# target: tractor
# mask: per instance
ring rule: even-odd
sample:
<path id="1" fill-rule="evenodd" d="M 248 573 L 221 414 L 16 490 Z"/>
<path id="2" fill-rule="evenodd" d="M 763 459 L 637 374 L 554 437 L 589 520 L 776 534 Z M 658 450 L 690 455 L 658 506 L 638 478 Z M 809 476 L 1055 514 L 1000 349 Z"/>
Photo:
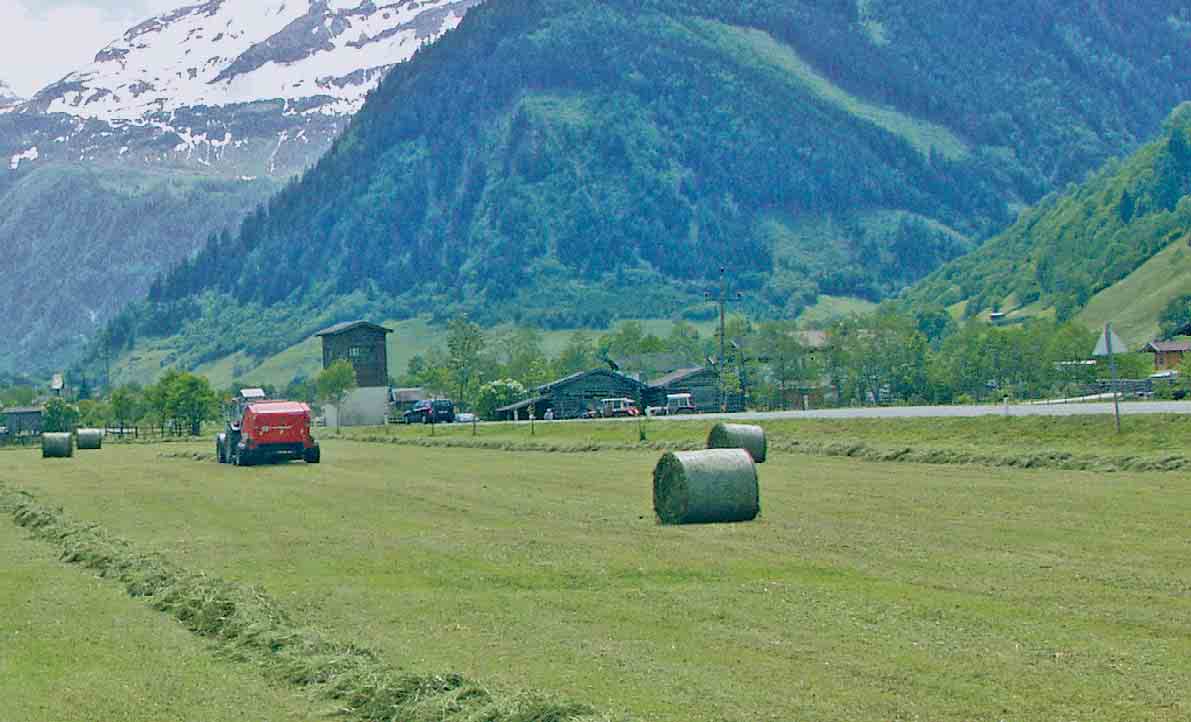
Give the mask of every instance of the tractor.
<path id="1" fill-rule="evenodd" d="M 261 463 L 301 459 L 310 464 L 321 463 L 320 447 L 311 434 L 312 415 L 309 406 L 303 403 L 279 400 L 268 400 L 260 389 L 244 389 L 237 397 L 235 407 L 229 414 L 225 430 L 218 435 L 216 441 L 216 453 L 219 463 L 228 463 L 239 466 L 250 466 Z"/>

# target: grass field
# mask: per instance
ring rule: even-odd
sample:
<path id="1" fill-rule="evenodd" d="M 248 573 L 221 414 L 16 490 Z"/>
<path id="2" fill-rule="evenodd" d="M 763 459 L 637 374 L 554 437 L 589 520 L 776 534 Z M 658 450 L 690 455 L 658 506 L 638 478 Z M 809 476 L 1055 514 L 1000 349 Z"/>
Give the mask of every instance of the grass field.
<path id="1" fill-rule="evenodd" d="M 1191 573 L 1186 522 L 1191 507 L 1188 474 L 1111 474 L 883 464 L 780 454 L 762 469 L 762 520 L 747 525 L 670 528 L 656 526 L 651 510 L 650 475 L 657 453 L 637 451 L 572 454 L 516 453 L 327 441 L 322 464 L 241 469 L 158 455 L 209 446 L 114 446 L 85 460 L 47 463 L 30 451 L 5 453 L 0 478 L 79 519 L 92 521 L 185 567 L 260 586 L 300 621 L 378 650 L 390 661 L 412 672 L 459 672 L 498 688 L 533 688 L 636 719 L 672 722 L 738 720 L 1183 720 L 1191 714 Z"/>
<path id="2" fill-rule="evenodd" d="M 981 453 L 1010 457 L 1049 452 L 1093 456 L 1158 458 L 1191 453 L 1191 415 L 1125 416 L 1121 434 L 1116 434 L 1111 416 L 934 418 L 886 420 L 882 419 L 797 419 L 763 422 L 772 443 L 865 444 L 884 449 L 915 448 Z M 484 424 L 474 431 L 476 441 L 560 443 L 631 444 L 639 440 L 639 425 L 632 422 L 605 422 L 586 421 L 526 424 Z M 439 425 L 432 429 L 423 425 L 395 425 L 382 428 L 346 429 L 341 433 L 348 438 L 380 438 L 458 440 L 473 440 L 473 428 L 468 425 Z M 698 444 L 705 440 L 712 421 L 696 417 L 689 421 L 646 420 L 643 425 L 648 442 Z"/>
<path id="3" fill-rule="evenodd" d="M 278 689 L 260 677 L 212 656 L 208 646 L 162 615 L 132 601 L 120 589 L 60 563 L 50 547 L 31 541 L 7 519 L 0 520 L 0 665 L 0 718 L 6 722 L 33 722 L 87 720 L 110 722 L 146 722 L 158 720 L 203 722 L 331 720 L 330 714 L 318 713 L 311 701 L 287 688 Z"/>

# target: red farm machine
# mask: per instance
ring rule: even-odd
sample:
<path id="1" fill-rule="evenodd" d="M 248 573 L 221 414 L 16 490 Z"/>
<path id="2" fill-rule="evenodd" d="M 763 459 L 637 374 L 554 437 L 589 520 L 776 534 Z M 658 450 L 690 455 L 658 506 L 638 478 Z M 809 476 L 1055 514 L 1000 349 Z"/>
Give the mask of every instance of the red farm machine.
<path id="1" fill-rule="evenodd" d="M 267 399 L 263 391 L 256 389 L 246 389 L 241 391 L 229 416 L 225 430 L 216 437 L 217 461 L 241 466 L 249 466 L 262 463 L 301 459 L 310 464 L 320 463 L 320 447 L 311 434 L 312 416 L 310 408 L 305 403 Z"/>

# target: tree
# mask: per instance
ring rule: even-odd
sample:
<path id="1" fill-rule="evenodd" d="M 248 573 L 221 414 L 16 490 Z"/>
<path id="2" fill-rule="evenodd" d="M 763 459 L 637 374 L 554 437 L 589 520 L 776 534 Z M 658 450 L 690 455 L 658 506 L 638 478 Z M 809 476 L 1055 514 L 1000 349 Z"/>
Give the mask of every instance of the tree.
<path id="1" fill-rule="evenodd" d="M 88 399 L 79 402 L 78 406 L 80 417 L 80 423 L 83 427 L 92 428 L 106 428 L 111 419 L 111 406 L 106 402 Z"/>
<path id="2" fill-rule="evenodd" d="M 1164 338 L 1170 338 L 1185 332 L 1191 325 L 1191 294 L 1184 294 L 1170 301 L 1159 315 L 1159 321 L 1161 333 Z"/>
<path id="3" fill-rule="evenodd" d="M 516 380 L 506 378 L 487 383 L 480 387 L 476 404 L 476 412 L 482 418 L 491 420 L 495 418 L 497 409 L 514 403 L 526 396 L 526 388 Z"/>
<path id="4" fill-rule="evenodd" d="M 122 432 L 127 425 L 134 424 L 143 416 L 143 409 L 138 395 L 131 386 L 122 386 L 113 390 L 110 401 L 112 417 Z"/>
<path id="5" fill-rule="evenodd" d="M 484 337 L 481 328 L 476 324 L 468 321 L 466 317 L 457 317 L 449 323 L 447 340 L 448 358 L 448 368 L 457 391 L 457 400 L 466 401 L 480 362 L 480 355 L 484 345 Z"/>
<path id="6" fill-rule="evenodd" d="M 771 379 L 777 390 L 777 404 L 770 403 L 783 410 L 788 408 L 790 386 L 804 377 L 804 364 L 806 353 L 793 331 L 787 325 L 780 322 L 771 322 L 762 325 L 758 345 L 759 354 L 767 360 Z"/>
<path id="7" fill-rule="evenodd" d="M 219 409 L 218 399 L 208 380 L 204 377 L 188 373 L 182 373 L 173 379 L 167 391 L 167 407 L 170 417 L 189 426 L 191 436 L 201 435 L 201 426 L 203 422 L 217 417 Z"/>
<path id="8" fill-rule="evenodd" d="M 321 372 L 317 377 L 316 384 L 319 398 L 325 402 L 332 404 L 336 407 L 336 428 L 338 432 L 344 403 L 347 397 L 358 385 L 355 368 L 348 360 L 342 359 L 335 362 Z"/>
<path id="9" fill-rule="evenodd" d="M 72 432 L 78 427 L 79 413 L 76 408 L 60 398 L 52 398 L 46 405 L 43 417 L 43 431 L 47 433 L 67 433 Z"/>
<path id="10" fill-rule="evenodd" d="M 567 344 L 554 364 L 554 372 L 557 377 L 564 377 L 576 373 L 590 370 L 599 364 L 592 335 L 584 331 L 576 331 L 568 340 Z"/>

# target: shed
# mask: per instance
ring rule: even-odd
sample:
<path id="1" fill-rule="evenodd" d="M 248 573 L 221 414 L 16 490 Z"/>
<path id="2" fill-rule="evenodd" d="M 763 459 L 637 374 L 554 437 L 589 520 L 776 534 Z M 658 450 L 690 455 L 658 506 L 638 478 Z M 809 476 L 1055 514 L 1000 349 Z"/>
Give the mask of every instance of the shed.
<path id="1" fill-rule="evenodd" d="M 671 394 L 690 393 L 695 406 L 700 413 L 715 413 L 721 411 L 719 379 L 717 371 L 712 367 L 706 366 L 679 370 L 655 380 L 649 385 L 648 406 L 665 406 L 667 396 Z M 744 411 L 743 394 L 734 393 L 727 396 L 727 411 L 733 413 Z"/>
<path id="2" fill-rule="evenodd" d="M 1154 371 L 1177 370 L 1181 365 L 1185 355 L 1191 351 L 1191 341 L 1153 341 L 1145 347 L 1144 351 L 1154 354 Z M 1127 349 L 1121 349 L 1122 353 Z"/>
<path id="3" fill-rule="evenodd" d="M 324 369 L 337 361 L 347 359 L 356 370 L 358 386 L 362 388 L 388 387 L 387 335 L 394 332 L 390 329 L 367 321 L 356 321 L 338 324 L 319 332 L 316 336 L 322 339 Z"/>
<path id="4" fill-rule="evenodd" d="M 636 400 L 644 400 L 647 388 L 643 383 L 624 374 L 606 369 L 597 369 L 589 371 L 577 373 L 542 386 L 535 390 L 536 395 L 532 398 L 497 410 L 498 417 L 507 420 L 519 418 L 513 414 L 528 414 L 527 408 L 533 406 L 536 418 L 543 418 L 547 409 L 552 409 L 556 419 L 580 418 L 589 411 L 599 408 L 601 400 L 609 398 L 630 398 Z"/>
<path id="5" fill-rule="evenodd" d="M 13 437 L 28 435 L 36 436 L 42 434 L 44 407 L 7 408 L 3 413 L 8 434 Z"/>

